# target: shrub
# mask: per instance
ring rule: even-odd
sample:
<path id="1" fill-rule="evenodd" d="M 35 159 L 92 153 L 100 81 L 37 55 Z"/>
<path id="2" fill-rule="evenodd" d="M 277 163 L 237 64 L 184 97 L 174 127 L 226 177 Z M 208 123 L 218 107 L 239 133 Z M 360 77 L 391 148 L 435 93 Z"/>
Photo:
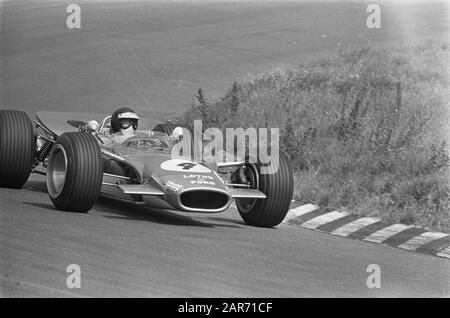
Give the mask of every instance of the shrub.
<path id="1" fill-rule="evenodd" d="M 341 50 L 336 56 L 293 67 L 281 66 L 265 73 L 251 74 L 233 84 L 225 96 L 203 108 L 194 108 L 181 119 L 188 122 L 198 118 L 204 118 L 204 125 L 222 128 L 231 127 L 280 127 L 280 148 L 288 155 L 295 170 L 296 182 L 296 195 L 299 200 L 353 210 L 357 213 L 382 216 L 391 220 L 413 222 L 443 230 L 450 230 L 449 199 L 449 151 L 447 139 L 450 134 L 449 115 L 450 95 L 448 71 L 449 47 L 445 44 L 427 42 L 416 46 L 384 48 L 365 47 L 357 49 Z M 207 115 L 202 114 L 202 109 L 206 109 Z"/>

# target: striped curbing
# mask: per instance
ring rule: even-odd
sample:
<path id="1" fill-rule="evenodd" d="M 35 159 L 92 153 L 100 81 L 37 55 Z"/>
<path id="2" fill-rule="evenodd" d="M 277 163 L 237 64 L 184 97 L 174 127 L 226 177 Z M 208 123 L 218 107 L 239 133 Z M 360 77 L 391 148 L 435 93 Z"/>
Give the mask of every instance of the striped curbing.
<path id="1" fill-rule="evenodd" d="M 406 250 L 420 252 L 434 255 L 446 258 L 450 258 L 450 234 L 435 232 L 430 232 L 425 229 L 420 227 L 389 223 L 385 222 L 378 218 L 370 217 L 364 217 L 330 209 L 322 208 L 313 204 L 306 204 L 294 208 L 289 211 L 284 219 L 283 223 L 289 225 L 297 225 L 318 231 L 329 233 L 333 235 L 362 240 L 366 241 L 395 247 Z"/>

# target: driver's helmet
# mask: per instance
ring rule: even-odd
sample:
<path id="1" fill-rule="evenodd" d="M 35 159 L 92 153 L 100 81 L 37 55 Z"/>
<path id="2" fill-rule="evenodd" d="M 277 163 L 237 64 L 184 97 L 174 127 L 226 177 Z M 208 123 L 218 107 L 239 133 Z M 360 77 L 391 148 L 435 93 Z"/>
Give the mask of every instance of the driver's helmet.
<path id="1" fill-rule="evenodd" d="M 117 109 L 112 115 L 111 120 L 111 129 L 112 133 L 116 133 L 121 131 L 126 130 L 131 126 L 133 127 L 133 130 L 137 130 L 139 117 L 132 109 L 127 107 Z"/>

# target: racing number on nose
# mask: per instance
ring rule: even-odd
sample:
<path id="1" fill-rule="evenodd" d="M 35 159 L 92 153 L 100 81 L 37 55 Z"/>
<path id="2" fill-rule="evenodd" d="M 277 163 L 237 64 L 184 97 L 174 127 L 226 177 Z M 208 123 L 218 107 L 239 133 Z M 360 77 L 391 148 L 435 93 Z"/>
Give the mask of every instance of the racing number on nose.
<path id="1" fill-rule="evenodd" d="M 186 163 L 181 163 L 176 166 L 179 166 L 183 167 L 183 170 L 188 170 L 194 167 L 195 166 L 197 165 L 194 163 L 184 162 Z"/>
<path id="2" fill-rule="evenodd" d="M 211 171 L 210 169 L 203 165 L 199 163 L 192 162 L 187 160 L 177 159 L 170 159 L 172 160 L 167 160 L 161 163 L 160 168 L 167 171 L 184 172 L 191 172 L 206 173 L 210 173 Z"/>

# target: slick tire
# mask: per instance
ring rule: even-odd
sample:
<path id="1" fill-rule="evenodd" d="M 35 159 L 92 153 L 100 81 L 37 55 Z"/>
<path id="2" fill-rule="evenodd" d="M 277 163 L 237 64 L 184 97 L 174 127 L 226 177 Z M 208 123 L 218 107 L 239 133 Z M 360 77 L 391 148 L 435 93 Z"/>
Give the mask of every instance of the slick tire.
<path id="1" fill-rule="evenodd" d="M 153 131 L 157 131 L 165 133 L 169 136 L 171 135 L 173 130 L 177 127 L 180 126 L 172 123 L 160 123 L 162 124 L 157 124 L 153 129 Z"/>
<path id="2" fill-rule="evenodd" d="M 57 209 L 76 212 L 86 212 L 91 209 L 98 197 L 102 183 L 103 175 L 103 161 L 101 151 L 97 141 L 91 134 L 83 132 L 69 132 L 61 135 L 57 140 L 53 146 L 49 156 L 47 176 L 47 187 L 50 198 Z"/>
<path id="3" fill-rule="evenodd" d="M 160 124 L 157 124 L 153 129 L 153 131 L 156 131 L 166 133 L 170 137 L 173 131 L 176 127 L 181 127 L 185 130 L 184 135 L 185 133 L 185 136 L 183 140 L 184 146 L 183 144 L 183 149 L 188 149 L 189 147 L 189 152 L 185 153 L 188 157 L 193 155 L 194 153 L 194 145 L 195 147 L 194 138 L 194 134 L 192 130 L 188 127 L 184 125 L 169 123 L 164 123 Z M 189 132 L 190 136 L 190 137 L 187 136 L 187 132 Z M 201 152 L 200 148 L 196 150 Z M 200 145 L 196 146 L 200 147 Z"/>
<path id="4" fill-rule="evenodd" d="M 35 141 L 34 130 L 32 122 L 25 112 L 13 110 L 0 110 L 0 187 L 21 188 L 27 181 L 31 172 L 32 165 L 35 157 Z"/>
<path id="5" fill-rule="evenodd" d="M 292 170 L 284 154 L 280 152 L 278 155 L 272 155 L 271 160 L 278 159 L 278 168 L 276 164 L 268 166 L 261 163 L 248 163 L 245 167 L 245 173 L 253 188 L 258 189 L 268 196 L 264 199 L 236 199 L 236 205 L 241 216 L 248 225 L 260 227 L 273 227 L 281 223 L 285 217 L 289 209 L 293 194 L 293 175 Z M 261 174 L 263 167 L 268 170 Z"/>

